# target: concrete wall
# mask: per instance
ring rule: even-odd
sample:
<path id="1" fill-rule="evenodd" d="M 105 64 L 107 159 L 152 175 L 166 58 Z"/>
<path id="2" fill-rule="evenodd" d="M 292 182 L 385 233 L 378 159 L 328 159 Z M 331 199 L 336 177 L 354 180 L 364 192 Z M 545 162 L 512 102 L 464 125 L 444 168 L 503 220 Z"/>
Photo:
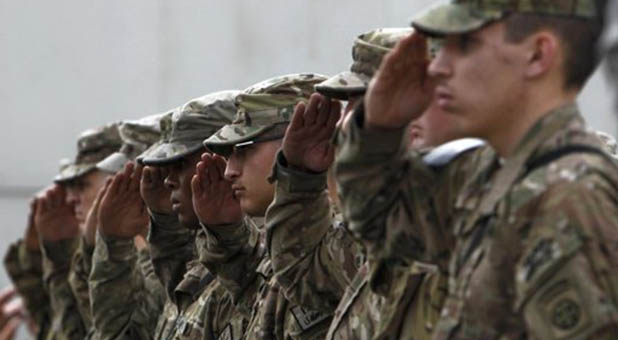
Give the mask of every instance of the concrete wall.
<path id="1" fill-rule="evenodd" d="M 330 0 L 269 0 L 265 1 L 245 0 L 215 1 L 199 0 L 116 0 L 94 1 L 66 0 L 47 1 L 35 0 L 0 0 L 0 108 L 2 120 L 0 139 L 0 215 L 3 220 L 3 235 L 0 239 L 0 253 L 4 253 L 9 243 L 23 233 L 28 197 L 39 188 L 48 184 L 55 173 L 60 158 L 74 155 L 76 136 L 83 130 L 115 120 L 140 117 L 165 110 L 212 91 L 245 87 L 270 76 L 303 71 L 333 74 L 347 68 L 351 61 L 351 43 L 357 34 L 376 27 L 406 26 L 413 14 L 431 2 L 427 0 Z M 609 92 L 602 78 L 596 75 L 580 100 L 592 125 L 614 134 L 616 124 L 609 116 Z M 0 288 L 8 282 L 0 270 Z"/>

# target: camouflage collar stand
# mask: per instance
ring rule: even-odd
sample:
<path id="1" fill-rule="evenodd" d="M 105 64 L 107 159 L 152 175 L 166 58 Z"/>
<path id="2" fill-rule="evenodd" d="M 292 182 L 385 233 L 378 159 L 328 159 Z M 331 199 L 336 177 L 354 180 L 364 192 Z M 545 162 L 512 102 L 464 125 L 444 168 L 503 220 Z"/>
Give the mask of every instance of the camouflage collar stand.
<path id="1" fill-rule="evenodd" d="M 563 17 L 569 17 L 585 19 L 597 19 L 599 14 L 596 5 L 596 0 L 452 0 L 450 1 L 442 1 L 422 13 L 412 21 L 412 26 L 418 30 L 430 35 L 440 35 L 461 34 L 475 31 L 492 22 L 499 20 L 512 13 L 524 13 Z"/>

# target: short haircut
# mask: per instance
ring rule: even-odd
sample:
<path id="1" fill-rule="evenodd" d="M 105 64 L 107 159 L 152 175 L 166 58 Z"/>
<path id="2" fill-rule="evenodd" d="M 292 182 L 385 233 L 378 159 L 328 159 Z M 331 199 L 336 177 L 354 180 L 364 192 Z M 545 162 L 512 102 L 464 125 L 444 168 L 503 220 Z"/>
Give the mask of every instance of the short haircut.
<path id="1" fill-rule="evenodd" d="M 551 31 L 558 36 L 565 53 L 564 71 L 565 77 L 565 89 L 582 88 L 588 79 L 593 73 L 600 60 L 597 51 L 597 44 L 602 32 L 603 24 L 600 18 L 596 20 L 535 14 L 529 14 L 515 13 L 506 18 L 506 41 L 514 43 L 520 42 L 543 29 Z M 603 0 L 599 0 L 599 9 L 603 9 Z"/>

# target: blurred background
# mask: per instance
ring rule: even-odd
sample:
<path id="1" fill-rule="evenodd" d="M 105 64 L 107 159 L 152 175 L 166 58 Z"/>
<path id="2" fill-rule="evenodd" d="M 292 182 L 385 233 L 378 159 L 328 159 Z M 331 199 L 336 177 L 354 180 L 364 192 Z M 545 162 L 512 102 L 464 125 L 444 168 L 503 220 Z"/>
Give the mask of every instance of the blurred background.
<path id="1" fill-rule="evenodd" d="M 218 90 L 243 88 L 269 77 L 294 72 L 314 72 L 330 75 L 349 68 L 352 43 L 357 34 L 379 27 L 407 26 L 412 16 L 433 1 L 425 0 L 340 0 L 336 1 L 316 0 L 295 1 L 283 0 L 254 1 L 250 0 L 217 1 L 195 0 L 116 0 L 94 1 L 66 0 L 47 1 L 33 0 L 0 0 L 0 99 L 2 123 L 0 137 L 0 216 L 3 222 L 3 235 L 0 239 L 0 253 L 5 254 L 9 243 L 21 236 L 25 228 L 28 200 L 34 193 L 50 183 L 58 168 L 58 161 L 64 157 L 74 157 L 77 137 L 81 131 L 113 121 L 153 114 L 178 106 L 195 97 Z M 615 135 L 616 125 L 611 114 L 611 95 L 604 78 L 597 72 L 580 98 L 581 107 L 592 127 Z M 5 272 L 0 270 L 0 288 L 8 284 Z"/>

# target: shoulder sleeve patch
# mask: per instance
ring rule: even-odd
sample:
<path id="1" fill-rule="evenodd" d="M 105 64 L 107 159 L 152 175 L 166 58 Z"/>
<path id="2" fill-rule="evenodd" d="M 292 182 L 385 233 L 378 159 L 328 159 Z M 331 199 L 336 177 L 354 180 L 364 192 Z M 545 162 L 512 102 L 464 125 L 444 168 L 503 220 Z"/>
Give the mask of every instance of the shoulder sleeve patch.
<path id="1" fill-rule="evenodd" d="M 308 310 L 300 306 L 295 306 L 290 309 L 296 321 L 300 328 L 304 331 L 312 327 L 329 318 L 329 315 L 316 311 Z"/>
<path id="2" fill-rule="evenodd" d="M 443 144 L 435 148 L 423 157 L 423 162 L 427 165 L 433 167 L 442 167 L 450 163 L 464 153 L 468 151 L 476 149 L 485 145 L 486 143 L 482 140 L 474 138 L 463 138 L 465 139 L 460 139 Z"/>

